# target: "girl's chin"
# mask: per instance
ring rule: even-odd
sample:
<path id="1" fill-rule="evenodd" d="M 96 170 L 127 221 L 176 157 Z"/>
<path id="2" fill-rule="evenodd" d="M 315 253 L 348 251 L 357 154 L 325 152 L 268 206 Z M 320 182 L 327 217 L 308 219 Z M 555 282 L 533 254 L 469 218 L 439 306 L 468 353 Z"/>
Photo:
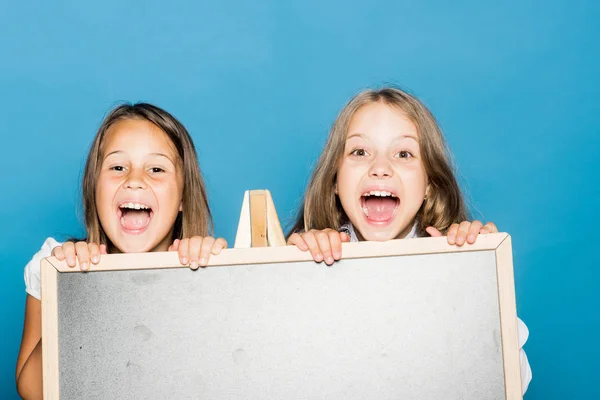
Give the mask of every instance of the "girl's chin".
<path id="1" fill-rule="evenodd" d="M 358 237 L 362 237 L 362 240 L 373 241 L 385 241 L 395 239 L 398 235 L 399 230 L 396 226 L 398 221 L 395 217 L 384 221 L 378 220 L 371 220 L 363 214 L 362 219 L 359 224 L 354 224 L 355 228 L 359 228 L 357 233 Z"/>
<path id="2" fill-rule="evenodd" d="M 146 240 L 128 240 L 128 238 L 119 238 L 118 240 L 112 241 L 113 245 L 118 252 L 125 253 L 140 253 L 152 251 L 154 246 Z"/>
<path id="3" fill-rule="evenodd" d="M 378 229 L 372 226 L 367 225 L 359 226 L 355 225 L 355 229 L 358 237 L 362 240 L 369 241 L 385 241 L 393 239 L 397 236 L 393 232 L 388 229 Z"/>
<path id="4" fill-rule="evenodd" d="M 367 241 L 385 241 L 395 239 L 397 235 L 387 232 L 365 232 L 367 233 L 362 235 L 363 239 Z"/>
<path id="5" fill-rule="evenodd" d="M 396 239 L 402 236 L 403 231 L 402 227 L 393 226 L 391 222 L 387 224 L 377 224 L 367 223 L 365 220 L 362 224 L 354 225 L 357 230 L 357 236 L 363 240 L 372 241 L 384 241 Z"/>

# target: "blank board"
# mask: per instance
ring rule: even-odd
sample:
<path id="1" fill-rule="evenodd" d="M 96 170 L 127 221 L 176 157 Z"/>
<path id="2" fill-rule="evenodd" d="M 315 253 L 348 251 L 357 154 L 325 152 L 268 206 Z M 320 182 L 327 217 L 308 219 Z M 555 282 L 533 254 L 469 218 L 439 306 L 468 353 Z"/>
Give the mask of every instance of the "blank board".
<path id="1" fill-rule="evenodd" d="M 108 255 L 89 272 L 80 272 L 51 257 L 42 261 L 44 399 L 447 399 L 521 399 L 517 323 L 510 237 L 503 233 L 480 236 L 475 244 L 458 247 L 448 245 L 445 237 L 343 244 L 343 259 L 331 267 L 311 261 L 310 255 L 292 247 L 229 249 L 211 259 L 208 267 L 195 271 L 180 265 L 176 253 L 159 253 Z"/>

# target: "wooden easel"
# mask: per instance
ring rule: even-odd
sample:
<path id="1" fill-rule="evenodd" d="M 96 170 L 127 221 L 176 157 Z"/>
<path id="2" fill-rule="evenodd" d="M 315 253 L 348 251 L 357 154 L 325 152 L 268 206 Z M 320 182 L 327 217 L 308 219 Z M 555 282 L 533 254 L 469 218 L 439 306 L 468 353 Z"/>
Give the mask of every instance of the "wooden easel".
<path id="1" fill-rule="evenodd" d="M 275 208 L 270 192 L 267 190 L 251 190 L 245 192 L 235 241 L 234 248 L 264 247 L 279 246 L 286 246 L 286 241 Z"/>

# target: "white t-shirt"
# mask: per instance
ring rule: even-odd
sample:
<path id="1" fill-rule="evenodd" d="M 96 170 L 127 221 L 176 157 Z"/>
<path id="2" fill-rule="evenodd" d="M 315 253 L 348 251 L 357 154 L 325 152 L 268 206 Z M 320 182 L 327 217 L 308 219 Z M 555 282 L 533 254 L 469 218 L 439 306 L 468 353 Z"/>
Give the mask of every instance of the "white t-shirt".
<path id="1" fill-rule="evenodd" d="M 521 381 L 522 379 L 522 392 L 524 395 L 532 378 L 532 373 L 526 354 L 523 349 L 523 347 L 527 340 L 529 335 L 528 329 L 524 322 L 517 317 L 518 323 L 517 327 L 518 329 L 518 343 L 520 351 Z M 340 227 L 339 231 L 347 233 L 350 237 L 351 242 L 359 242 L 354 228 L 351 223 L 346 223 Z M 418 237 L 416 230 L 416 222 L 411 230 L 404 239 L 410 239 Z"/>
<path id="2" fill-rule="evenodd" d="M 52 249 L 63 244 L 58 242 L 52 237 L 46 239 L 40 250 L 36 253 L 25 267 L 24 273 L 24 277 L 26 288 L 26 292 L 37 299 L 41 301 L 40 272 L 40 265 L 42 260 L 47 257 L 51 257 Z"/>
<path id="3" fill-rule="evenodd" d="M 26 266 L 24 272 L 24 276 L 26 287 L 26 292 L 37 299 L 41 301 L 40 282 L 40 264 L 43 258 L 51 256 L 52 249 L 63 244 L 50 237 L 46 239 L 40 250 L 35 254 Z M 518 339 L 520 351 L 521 376 L 522 380 L 522 390 L 524 395 L 532 378 L 532 372 L 526 354 L 523 349 L 523 346 L 527 341 L 529 334 L 528 327 L 518 318 Z M 358 240 L 351 224 L 343 225 L 343 230 L 347 231 L 351 237 L 353 242 Z M 406 238 L 411 238 L 416 237 L 415 228 Z"/>

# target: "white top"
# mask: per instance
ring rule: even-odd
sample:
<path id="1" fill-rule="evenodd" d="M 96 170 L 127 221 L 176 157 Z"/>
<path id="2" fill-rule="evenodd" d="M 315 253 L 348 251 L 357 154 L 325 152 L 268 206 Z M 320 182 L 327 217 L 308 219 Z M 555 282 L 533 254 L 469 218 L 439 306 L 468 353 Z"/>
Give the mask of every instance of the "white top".
<path id="1" fill-rule="evenodd" d="M 526 354 L 523 349 L 523 347 L 527 340 L 529 335 L 528 329 L 524 322 L 518 318 L 518 341 L 520 352 L 520 362 L 522 386 L 522 392 L 524 395 L 532 378 L 532 373 Z M 351 242 L 359 242 L 354 228 L 351 223 L 346 223 L 340 227 L 339 231 L 347 233 L 350 237 Z M 416 230 L 417 225 L 415 224 L 411 230 L 404 239 L 418 238 Z"/>
<path id="2" fill-rule="evenodd" d="M 36 253 L 25 267 L 24 276 L 26 287 L 26 292 L 37 299 L 41 301 L 40 282 L 40 266 L 42 259 L 51 256 L 52 249 L 63 244 L 50 237 L 46 239 L 40 250 Z M 532 378 L 532 372 L 526 354 L 523 349 L 523 346 L 527 341 L 529 334 L 528 327 L 518 318 L 518 339 L 520 351 L 521 376 L 522 382 L 522 390 L 524 395 Z M 358 241 L 352 224 L 346 224 L 339 228 L 349 234 L 351 241 L 356 242 Z M 413 238 L 417 237 L 416 232 L 416 224 L 406 238 Z"/>
<path id="3" fill-rule="evenodd" d="M 26 292 L 30 295 L 39 300 L 41 300 L 40 273 L 41 262 L 45 257 L 50 257 L 53 249 L 58 246 L 63 245 L 51 237 L 46 239 L 40 250 L 36 253 L 25 267 L 24 273 L 24 277 L 26 288 Z"/>

